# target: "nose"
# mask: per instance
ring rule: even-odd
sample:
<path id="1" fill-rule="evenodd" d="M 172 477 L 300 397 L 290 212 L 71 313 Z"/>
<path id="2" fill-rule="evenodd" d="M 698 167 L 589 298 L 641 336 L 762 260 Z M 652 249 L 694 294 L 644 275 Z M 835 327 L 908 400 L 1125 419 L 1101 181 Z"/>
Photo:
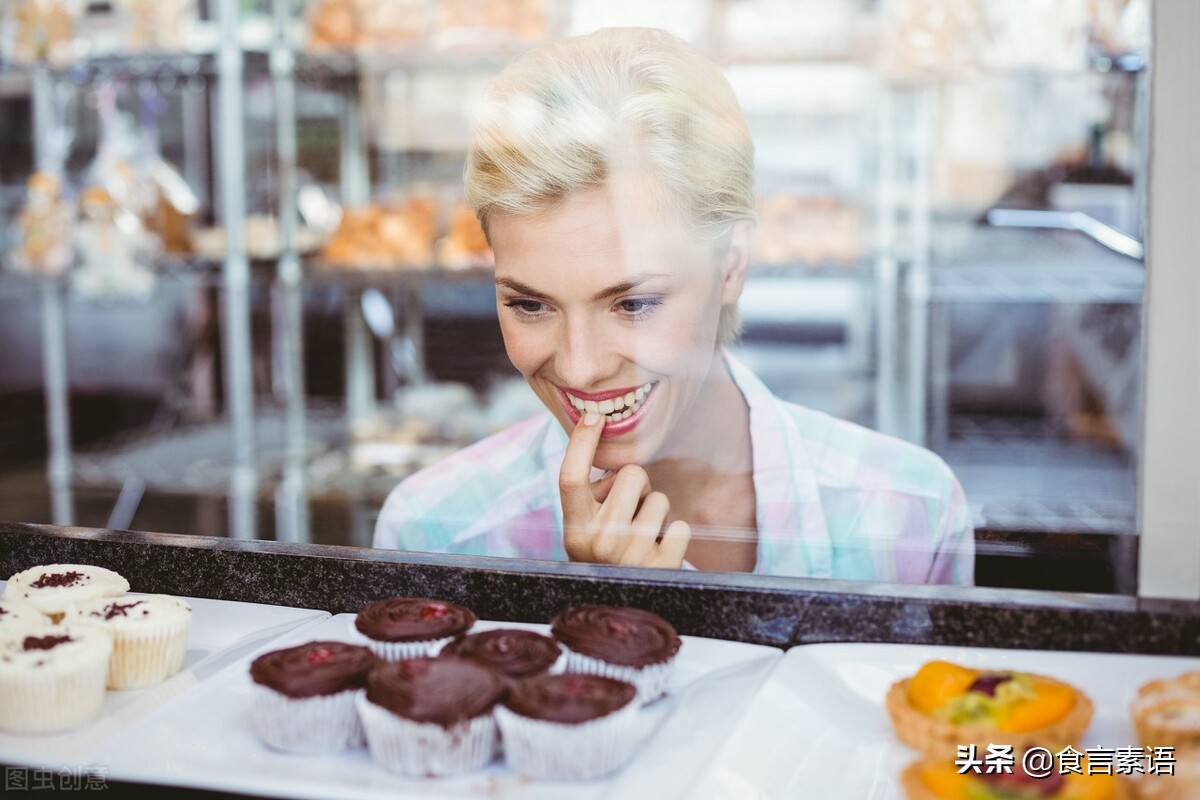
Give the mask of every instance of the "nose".
<path id="1" fill-rule="evenodd" d="M 555 371 L 566 386 L 585 391 L 597 385 L 613 372 L 614 354 L 608 341 L 587 319 L 579 318 L 566 321 L 555 357 Z"/>

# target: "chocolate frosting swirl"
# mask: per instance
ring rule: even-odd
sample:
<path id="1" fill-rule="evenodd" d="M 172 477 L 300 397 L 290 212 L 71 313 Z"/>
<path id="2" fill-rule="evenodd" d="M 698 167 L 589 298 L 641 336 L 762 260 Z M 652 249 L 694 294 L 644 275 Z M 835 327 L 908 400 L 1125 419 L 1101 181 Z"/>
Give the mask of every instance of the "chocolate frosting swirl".
<path id="1" fill-rule="evenodd" d="M 359 611 L 355 621 L 356 630 L 375 641 L 392 642 L 425 641 L 457 636 L 469 630 L 476 621 L 474 613 L 463 607 L 443 600 L 416 598 L 389 598 L 367 604 Z"/>
<path id="2" fill-rule="evenodd" d="M 379 662 L 369 648 L 337 641 L 315 641 L 294 647 L 273 651 L 260 656 L 251 663 L 250 674 L 254 681 L 292 698 L 303 698 L 333 694 L 364 687 L 368 672 Z"/>
<path id="3" fill-rule="evenodd" d="M 506 682 L 499 673 L 472 660 L 449 656 L 434 658 L 423 658 L 384 663 L 368 674 L 366 698 L 371 702 L 409 720 L 437 724 L 447 729 L 488 713 L 506 693 Z"/>
<path id="4" fill-rule="evenodd" d="M 506 707 L 515 713 L 528 718 L 568 724 L 576 724 L 603 717 L 628 705 L 637 695 L 637 689 L 628 682 L 602 676 L 581 674 L 559 674 L 529 678 L 518 683 L 510 692 L 504 703 Z"/>
<path id="5" fill-rule="evenodd" d="M 612 664 L 639 668 L 668 661 L 675 656 L 681 645 L 681 641 L 671 624 L 654 613 L 633 608 L 593 605 L 585 605 L 567 608 L 552 621 L 551 629 L 554 637 L 575 652 L 596 658 Z"/>
<path id="6" fill-rule="evenodd" d="M 440 655 L 450 655 L 473 659 L 493 668 L 513 679 L 520 679 L 544 673 L 558 660 L 560 653 L 559 645 L 554 639 L 530 631 L 517 629 L 497 629 L 469 635 L 452 642 L 442 649 Z"/>

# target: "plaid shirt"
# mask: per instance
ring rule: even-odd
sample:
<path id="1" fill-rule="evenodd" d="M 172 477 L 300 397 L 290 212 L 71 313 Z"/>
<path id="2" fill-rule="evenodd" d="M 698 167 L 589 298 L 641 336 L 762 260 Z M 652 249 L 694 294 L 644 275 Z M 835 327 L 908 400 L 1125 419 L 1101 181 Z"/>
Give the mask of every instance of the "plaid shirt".
<path id="1" fill-rule="evenodd" d="M 756 574 L 910 583 L 972 584 L 974 569 L 973 529 L 962 489 L 947 465 L 929 450 L 776 398 L 747 368 L 725 355 L 731 374 L 749 407 L 758 536 Z M 548 413 L 495 434 L 406 479 L 391 492 L 376 522 L 374 547 L 543 560 L 567 560 L 562 539 L 562 510 L 556 482 L 568 439 L 560 424 Z"/>

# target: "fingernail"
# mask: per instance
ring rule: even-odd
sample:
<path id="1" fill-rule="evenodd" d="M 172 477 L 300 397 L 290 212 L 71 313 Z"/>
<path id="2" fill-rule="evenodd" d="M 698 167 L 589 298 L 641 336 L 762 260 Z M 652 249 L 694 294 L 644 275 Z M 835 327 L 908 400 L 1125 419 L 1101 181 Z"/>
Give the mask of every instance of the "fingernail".
<path id="1" fill-rule="evenodd" d="M 585 426 L 595 426 L 600 420 L 600 416 L 596 413 L 586 413 L 583 418 L 583 422 Z"/>

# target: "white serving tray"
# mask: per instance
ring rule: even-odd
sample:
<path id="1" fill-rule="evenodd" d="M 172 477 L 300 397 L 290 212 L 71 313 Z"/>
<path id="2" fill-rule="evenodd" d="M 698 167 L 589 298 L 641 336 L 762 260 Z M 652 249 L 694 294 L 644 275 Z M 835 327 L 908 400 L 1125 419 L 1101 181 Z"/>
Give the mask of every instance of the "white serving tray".
<path id="1" fill-rule="evenodd" d="M 1200 659 L 1194 658 L 863 643 L 810 645 L 790 649 L 765 683 L 707 774 L 698 783 L 697 798 L 836 798 L 840 800 L 905 800 L 897 778 L 918 755 L 896 739 L 883 701 L 893 682 L 913 675 L 922 664 L 937 658 L 972 667 L 1034 672 L 1063 679 L 1088 694 L 1095 706 L 1095 716 L 1083 743 L 1085 747 L 1138 747 L 1128 708 L 1139 686 L 1148 681 L 1200 668 Z"/>
<path id="2" fill-rule="evenodd" d="M 22 736 L 0 731 L 0 761 L 54 768 L 90 765 L 93 754 L 131 724 L 218 673 L 232 661 L 278 637 L 307 624 L 330 618 L 329 612 L 269 605 L 184 597 L 193 609 L 183 670 L 162 684 L 144 689 L 107 692 L 101 711 L 93 721 L 72 731 L 54 735 Z M 0 581 L 1 594 L 7 581 Z M 135 597 L 141 594 L 132 592 L 128 596 Z"/>
<path id="3" fill-rule="evenodd" d="M 250 723 L 251 687 L 247 666 L 257 652 L 240 659 L 203 687 L 158 712 L 118 738 L 96 757 L 112 779 L 206 788 L 243 793 L 304 798 L 388 798 L 415 796 L 441 798 L 644 798 L 691 797 L 693 781 L 725 742 L 725 737 L 783 653 L 777 648 L 685 636 L 668 698 L 645 709 L 661 725 L 648 739 L 644 750 L 615 775 L 603 780 L 575 783 L 535 782 L 512 773 L 499 760 L 472 776 L 449 779 L 408 779 L 373 764 L 366 749 L 320 756 L 286 754 L 269 749 L 257 740 Z M 352 614 L 343 614 L 282 638 L 259 652 L 318 639 L 357 641 Z M 546 625 L 479 622 L 473 630 L 510 627 L 549 632 Z"/>

